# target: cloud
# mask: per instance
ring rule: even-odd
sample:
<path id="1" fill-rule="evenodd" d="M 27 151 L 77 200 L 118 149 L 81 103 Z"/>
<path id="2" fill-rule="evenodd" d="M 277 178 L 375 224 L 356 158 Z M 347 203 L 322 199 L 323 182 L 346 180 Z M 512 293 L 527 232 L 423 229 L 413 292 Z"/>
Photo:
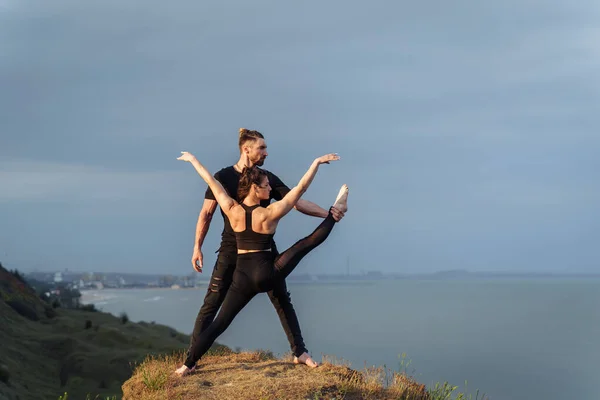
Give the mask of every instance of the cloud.
<path id="1" fill-rule="evenodd" d="M 489 3 L 459 0 L 451 3 L 387 2 L 307 2 L 291 4 L 268 1 L 223 3 L 181 2 L 177 7 L 153 0 L 141 8 L 129 1 L 81 2 L 61 0 L 49 3 L 6 2 L 0 16 L 0 54 L 0 173 L 2 210 L 14 225 L 14 248 L 25 247 L 26 238 L 46 224 L 41 240 L 56 228 L 36 218 L 54 212 L 53 224 L 73 224 L 91 236 L 79 246 L 83 258 L 91 247 L 101 259 L 92 237 L 100 237 L 110 250 L 99 263 L 112 259 L 124 241 L 142 252 L 151 230 L 153 243 L 172 243 L 161 259 L 189 258 L 185 232 L 172 236 L 184 224 L 194 225 L 206 185 L 186 166 L 178 165 L 174 159 L 180 150 L 193 150 L 212 172 L 237 159 L 236 130 L 243 125 L 266 133 L 270 154 L 267 166 L 292 186 L 314 157 L 329 151 L 339 151 L 343 161 L 320 172 L 306 198 L 328 205 L 334 187 L 346 181 L 352 188 L 352 210 L 341 233 L 345 248 L 375 248 L 373 261 L 363 254 L 365 262 L 389 263 L 380 247 L 407 245 L 405 263 L 435 269 L 442 263 L 474 265 L 486 255 L 471 248 L 492 249 L 501 240 L 507 253 L 549 243 L 551 247 L 568 235 L 593 232 L 599 188 L 597 181 L 600 118 L 595 108 L 600 101 L 599 3 L 585 0 L 576 3 L 530 0 Z M 298 216 L 281 225 L 281 240 L 295 240 L 298 227 L 312 228 L 313 220 Z M 75 234 L 64 228 L 53 243 L 74 241 Z M 591 260 L 591 253 L 572 243 L 563 252 L 575 251 Z M 434 256 L 422 258 L 429 248 L 439 249 Z M 519 246 L 508 240 L 519 234 Z M 156 257 L 158 244 L 147 257 Z"/>
<path id="2" fill-rule="evenodd" d="M 0 163 L 0 179 L 3 189 L 0 193 L 0 202 L 7 203 L 22 202 L 43 204 L 48 203 L 58 203 L 71 204 L 75 207 L 83 207 L 97 213 L 104 208 L 118 212 L 114 205 L 135 204 L 138 210 L 159 203 L 176 202 L 181 199 L 184 175 L 180 172 L 165 171 L 157 172 L 132 171 L 83 165 L 52 162 L 40 162 L 24 160 L 13 160 Z"/>

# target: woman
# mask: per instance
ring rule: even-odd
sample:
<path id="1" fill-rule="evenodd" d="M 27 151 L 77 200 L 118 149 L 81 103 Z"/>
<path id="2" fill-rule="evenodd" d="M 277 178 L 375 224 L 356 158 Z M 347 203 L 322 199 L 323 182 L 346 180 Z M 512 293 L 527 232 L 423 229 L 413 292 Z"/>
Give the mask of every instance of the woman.
<path id="1" fill-rule="evenodd" d="M 325 240 L 331 231 L 336 221 L 330 213 L 311 235 L 299 241 L 287 250 L 276 256 L 271 251 L 271 242 L 279 220 L 292 209 L 311 183 L 320 165 L 341 159 L 337 154 L 329 154 L 315 159 L 298 184 L 279 201 L 272 203 L 267 207 L 260 207 L 260 200 L 269 199 L 270 187 L 266 173 L 258 167 L 245 168 L 241 176 L 237 195 L 239 203 L 229 196 L 225 189 L 191 153 L 183 152 L 178 160 L 190 162 L 202 178 L 208 183 L 219 205 L 229 220 L 236 236 L 238 257 L 232 284 L 227 293 L 218 315 L 206 330 L 197 338 L 183 366 L 176 370 L 176 374 L 183 376 L 189 374 L 196 363 L 206 352 L 222 332 L 226 329 L 241 310 L 256 294 L 271 290 L 275 281 L 286 278 L 298 264 L 303 257 Z M 343 185 L 338 194 L 334 206 L 343 213 L 347 211 L 348 186 Z"/>

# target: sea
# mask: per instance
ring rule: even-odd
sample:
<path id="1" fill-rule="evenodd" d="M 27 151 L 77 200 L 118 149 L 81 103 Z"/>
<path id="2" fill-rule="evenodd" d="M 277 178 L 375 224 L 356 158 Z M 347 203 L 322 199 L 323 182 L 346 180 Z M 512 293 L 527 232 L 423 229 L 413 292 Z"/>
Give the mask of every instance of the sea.
<path id="1" fill-rule="evenodd" d="M 359 370 L 375 366 L 408 373 L 429 386 L 447 381 L 474 396 L 479 389 L 479 399 L 484 392 L 490 400 L 600 400 L 600 279 L 491 279 L 487 280 L 394 280 L 287 283 L 298 315 L 306 345 L 313 357 L 319 361 L 325 356 Z M 206 291 L 206 286 L 192 289 L 110 289 L 84 292 L 84 301 L 116 315 L 125 312 L 132 321 L 155 321 L 189 334 Z M 276 313 L 266 294 L 258 294 L 217 341 L 237 350 L 265 349 L 281 356 L 291 351 Z"/>

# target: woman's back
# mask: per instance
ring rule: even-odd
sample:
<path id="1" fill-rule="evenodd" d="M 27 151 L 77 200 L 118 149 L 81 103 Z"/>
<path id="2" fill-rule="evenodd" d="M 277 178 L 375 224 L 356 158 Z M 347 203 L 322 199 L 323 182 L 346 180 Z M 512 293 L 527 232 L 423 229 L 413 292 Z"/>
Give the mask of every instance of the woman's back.
<path id="1" fill-rule="evenodd" d="M 277 222 L 270 221 L 267 209 L 257 204 L 250 206 L 243 204 L 239 204 L 240 211 L 236 210 L 233 214 L 233 220 L 229 219 L 235 234 L 238 251 L 241 250 L 266 251 L 271 250 L 274 235 Z"/>
<path id="2" fill-rule="evenodd" d="M 271 218 L 270 210 L 264 207 L 259 204 L 251 205 L 250 206 L 242 203 L 236 205 L 229 216 L 229 220 L 232 228 L 235 233 L 242 232 L 249 228 L 256 233 L 265 234 L 274 234 L 279 220 Z M 251 222 L 250 226 L 247 225 L 249 219 Z"/>

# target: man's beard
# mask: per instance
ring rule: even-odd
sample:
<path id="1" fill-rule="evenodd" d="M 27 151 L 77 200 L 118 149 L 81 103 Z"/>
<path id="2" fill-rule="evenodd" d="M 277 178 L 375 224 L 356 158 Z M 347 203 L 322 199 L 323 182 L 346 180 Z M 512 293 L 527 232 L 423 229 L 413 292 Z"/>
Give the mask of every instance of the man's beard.
<path id="1" fill-rule="evenodd" d="M 258 159 L 255 163 L 254 161 L 254 165 L 258 166 L 262 166 L 264 163 L 265 158 L 262 158 Z"/>

